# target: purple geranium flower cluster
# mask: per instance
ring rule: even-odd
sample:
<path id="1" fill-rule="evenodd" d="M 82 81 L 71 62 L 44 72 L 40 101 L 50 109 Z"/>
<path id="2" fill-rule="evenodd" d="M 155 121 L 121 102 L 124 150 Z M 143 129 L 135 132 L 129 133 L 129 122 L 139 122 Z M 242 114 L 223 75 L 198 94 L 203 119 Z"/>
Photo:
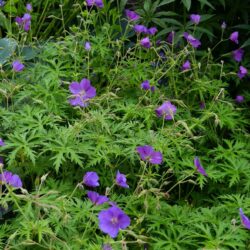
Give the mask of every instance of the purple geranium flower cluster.
<path id="1" fill-rule="evenodd" d="M 7 184 L 15 188 L 21 188 L 22 186 L 22 182 L 19 176 L 10 172 L 11 171 L 5 171 L 1 174 L 0 175 L 0 182 L 4 183 L 2 184 Z"/>
<path id="2" fill-rule="evenodd" d="M 86 0 L 86 2 L 87 6 L 91 6 L 91 7 L 95 5 L 96 6 L 99 8 L 103 8 L 104 6 L 103 1 L 101 0 Z"/>
<path id="3" fill-rule="evenodd" d="M 107 209 L 100 212 L 98 216 L 99 222 L 99 226 L 100 230 L 109 235 L 110 237 L 115 238 L 118 234 L 120 229 L 126 229 L 130 224 L 130 220 L 129 216 L 124 213 L 114 202 L 110 202 L 111 207 Z M 91 187 L 95 187 L 99 186 L 99 175 L 95 172 L 87 172 L 83 178 L 83 183 L 87 186 Z M 109 201 L 109 199 L 107 196 L 101 195 L 96 192 L 92 191 L 87 191 L 87 195 L 91 202 L 95 205 L 101 205 Z M 115 183 L 119 186 L 124 188 L 128 188 L 126 176 L 118 171 L 116 176 Z"/>
<path id="4" fill-rule="evenodd" d="M 162 163 L 163 159 L 162 153 L 158 151 L 155 151 L 152 146 L 148 145 L 143 145 L 145 146 L 138 146 L 136 149 L 140 156 L 142 160 L 150 163 L 153 164 L 157 165 Z"/>
<path id="5" fill-rule="evenodd" d="M 91 84 L 90 80 L 89 80 L 85 78 L 83 79 L 82 79 L 80 83 L 76 82 L 72 82 L 69 87 L 70 90 L 72 94 L 73 98 L 69 100 L 69 101 L 72 106 L 76 106 L 85 107 L 88 105 L 88 101 L 96 96 L 96 90 Z"/>
<path id="6" fill-rule="evenodd" d="M 20 27 L 25 31 L 28 32 L 30 30 L 31 24 L 31 15 L 29 13 L 25 13 L 23 17 L 16 17 L 15 20 L 19 26 Z"/>

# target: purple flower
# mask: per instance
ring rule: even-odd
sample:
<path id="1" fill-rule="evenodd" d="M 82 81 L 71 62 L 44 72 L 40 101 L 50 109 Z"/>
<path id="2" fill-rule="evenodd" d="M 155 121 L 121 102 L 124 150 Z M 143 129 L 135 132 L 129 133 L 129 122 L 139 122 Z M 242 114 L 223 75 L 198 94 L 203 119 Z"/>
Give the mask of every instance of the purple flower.
<path id="1" fill-rule="evenodd" d="M 150 39 L 147 37 L 143 38 L 140 42 L 141 46 L 145 47 L 146 48 L 150 48 L 151 46 Z"/>
<path id="2" fill-rule="evenodd" d="M 3 174 L 0 174 L 0 181 L 9 185 L 15 188 L 21 188 L 22 186 L 22 182 L 19 176 L 15 174 L 13 175 L 10 171 L 7 171 L 3 172 Z"/>
<path id="3" fill-rule="evenodd" d="M 239 209 L 241 221 L 243 226 L 247 229 L 250 229 L 250 220 L 243 212 L 242 208 Z"/>
<path id="4" fill-rule="evenodd" d="M 0 157 L 0 166 L 1 168 L 4 164 L 4 160 L 3 157 Z"/>
<path id="5" fill-rule="evenodd" d="M 115 206 L 114 206 L 100 212 L 98 216 L 99 222 L 99 226 L 100 230 L 109 235 L 110 237 L 115 238 L 118 234 L 120 229 L 124 229 L 128 227 L 130 224 L 130 218 L 119 208 Z"/>
<path id="6" fill-rule="evenodd" d="M 127 17 L 130 21 L 135 21 L 139 19 L 141 17 L 134 11 L 130 11 L 132 10 L 125 9 L 125 13 Z"/>
<path id="7" fill-rule="evenodd" d="M 236 32 L 233 32 L 230 36 L 230 40 L 235 43 L 238 44 L 239 43 L 238 38 L 239 34 L 237 30 Z"/>
<path id="8" fill-rule="evenodd" d="M 93 6 L 95 4 L 95 0 L 86 0 L 87 7 L 88 6 Z"/>
<path id="9" fill-rule="evenodd" d="M 196 167 L 198 172 L 202 174 L 203 176 L 207 176 L 207 174 L 205 170 L 202 166 L 198 157 L 195 157 L 194 162 L 195 167 Z"/>
<path id="10" fill-rule="evenodd" d="M 95 0 L 95 5 L 99 8 L 103 8 L 104 6 L 103 1 L 101 0 Z"/>
<path id="11" fill-rule="evenodd" d="M 170 44 L 172 44 L 174 40 L 175 32 L 173 31 L 169 33 L 167 37 L 167 42 Z"/>
<path id="12" fill-rule="evenodd" d="M 205 102 L 201 101 L 203 102 L 200 102 L 200 109 L 205 109 Z"/>
<path id="13" fill-rule="evenodd" d="M 226 29 L 227 26 L 224 20 L 221 25 L 221 29 L 224 29 L 222 30 Z"/>
<path id="14" fill-rule="evenodd" d="M 5 146 L 6 145 L 3 140 L 4 139 L 0 138 L 0 146 Z"/>
<path id="15" fill-rule="evenodd" d="M 239 74 L 237 74 L 240 79 L 241 79 L 246 76 L 248 72 L 246 68 L 242 66 L 240 66 L 238 73 Z"/>
<path id="16" fill-rule="evenodd" d="M 30 12 L 32 11 L 32 4 L 31 3 L 27 3 L 26 8 L 27 11 Z"/>
<path id="17" fill-rule="evenodd" d="M 201 17 L 200 15 L 196 14 L 191 14 L 190 17 L 191 22 L 192 22 L 197 25 L 199 24 Z"/>
<path id="18" fill-rule="evenodd" d="M 243 56 L 244 54 L 244 50 L 240 48 L 241 49 L 234 50 L 232 53 L 234 60 L 238 62 L 242 61 Z"/>
<path id="19" fill-rule="evenodd" d="M 183 63 L 181 70 L 182 68 L 182 72 L 183 71 L 191 69 L 191 65 L 189 60 L 188 60 L 184 62 L 184 65 Z"/>
<path id="20" fill-rule="evenodd" d="M 155 90 L 155 86 L 150 86 L 150 84 L 148 80 L 145 81 L 141 83 L 141 88 L 145 90 L 151 90 L 153 92 Z"/>
<path id="21" fill-rule="evenodd" d="M 143 25 L 135 24 L 137 25 L 133 25 L 135 26 L 133 27 L 135 32 L 139 34 L 141 33 L 145 33 L 146 35 L 147 31 L 147 28 Z"/>
<path id="22" fill-rule="evenodd" d="M 22 18 L 20 17 L 16 17 L 15 21 L 17 22 L 19 26 L 23 28 L 26 32 L 30 30 L 31 22 L 31 15 L 29 13 L 25 13 L 23 17 Z"/>
<path id="23" fill-rule="evenodd" d="M 17 60 L 12 63 L 12 67 L 15 72 L 19 72 L 23 70 L 25 67 L 19 60 Z"/>
<path id="24" fill-rule="evenodd" d="M 1 0 L 0 1 L 0 7 L 3 7 L 5 5 L 5 1 Z"/>
<path id="25" fill-rule="evenodd" d="M 96 192 L 92 191 L 88 191 L 87 194 L 88 198 L 90 199 L 93 204 L 97 205 L 101 205 L 106 202 L 109 201 L 109 198 L 105 196 L 101 195 L 100 195 Z"/>
<path id="26" fill-rule="evenodd" d="M 238 103 L 242 103 L 244 100 L 244 96 L 238 95 L 237 95 L 235 99 L 236 102 Z"/>
<path id="27" fill-rule="evenodd" d="M 90 51 L 91 50 L 91 46 L 90 42 L 86 42 L 84 47 L 85 47 L 86 52 L 87 51 Z"/>
<path id="28" fill-rule="evenodd" d="M 136 149 L 140 156 L 143 161 L 147 161 L 151 163 L 152 164 L 161 164 L 163 160 L 163 157 L 161 153 L 162 152 L 154 151 L 153 147 L 148 145 L 143 145 L 145 146 L 138 146 Z"/>
<path id="29" fill-rule="evenodd" d="M 99 186 L 99 177 L 96 172 L 88 172 L 84 175 L 83 179 L 83 183 L 87 186 L 91 187 L 95 187 Z"/>
<path id="30" fill-rule="evenodd" d="M 127 182 L 126 176 L 125 175 L 120 173 L 118 169 L 116 176 L 116 184 L 121 187 L 125 188 L 129 188 L 129 185 L 125 182 Z"/>
<path id="31" fill-rule="evenodd" d="M 102 246 L 102 250 L 112 250 L 112 248 L 110 244 L 105 244 Z"/>
<path id="32" fill-rule="evenodd" d="M 155 35 L 157 32 L 158 31 L 156 27 L 152 27 L 148 29 L 147 30 L 147 34 L 151 35 Z"/>
<path id="33" fill-rule="evenodd" d="M 197 48 L 201 45 L 201 42 L 197 39 L 195 38 L 191 35 L 186 32 L 184 32 L 184 37 L 187 41 L 188 42 L 190 43 L 192 47 Z"/>
<path id="34" fill-rule="evenodd" d="M 173 120 L 174 116 L 174 114 L 175 114 L 177 110 L 176 106 L 171 103 L 170 101 L 167 101 L 165 102 L 159 107 L 155 110 L 158 117 L 164 116 L 165 120 Z"/>
<path id="35" fill-rule="evenodd" d="M 89 80 L 85 78 L 83 79 L 82 79 L 80 83 L 76 82 L 72 82 L 69 87 L 70 90 L 73 95 L 74 98 L 70 99 L 69 101 L 72 106 L 77 106 L 86 107 L 88 104 L 87 100 L 94 98 L 96 95 L 96 90 L 91 84 L 90 80 Z"/>

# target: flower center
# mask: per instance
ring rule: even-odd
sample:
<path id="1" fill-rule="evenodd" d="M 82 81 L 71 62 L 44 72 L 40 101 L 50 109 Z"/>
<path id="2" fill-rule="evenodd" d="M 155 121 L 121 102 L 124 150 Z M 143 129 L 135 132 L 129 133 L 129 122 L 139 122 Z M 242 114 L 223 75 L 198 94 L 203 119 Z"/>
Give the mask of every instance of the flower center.
<path id="1" fill-rule="evenodd" d="M 114 216 L 111 220 L 111 223 L 114 225 L 118 223 L 118 219 L 115 217 Z"/>

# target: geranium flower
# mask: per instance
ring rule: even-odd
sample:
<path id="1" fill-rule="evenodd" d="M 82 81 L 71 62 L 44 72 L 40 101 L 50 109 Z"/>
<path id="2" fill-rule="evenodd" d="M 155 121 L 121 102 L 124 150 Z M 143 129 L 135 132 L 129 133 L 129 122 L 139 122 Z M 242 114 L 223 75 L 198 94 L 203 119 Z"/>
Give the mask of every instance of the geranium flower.
<path id="1" fill-rule="evenodd" d="M 196 14 L 191 14 L 190 17 L 191 22 L 195 23 L 197 26 L 199 24 L 201 17 L 200 15 Z"/>
<path id="2" fill-rule="evenodd" d="M 158 31 L 156 27 L 152 27 L 146 30 L 148 31 L 146 33 L 150 35 L 155 35 Z"/>
<path id="3" fill-rule="evenodd" d="M 110 244 L 105 244 L 102 246 L 102 250 L 112 250 L 112 248 Z"/>
<path id="4" fill-rule="evenodd" d="M 30 12 L 32 11 L 32 4 L 31 3 L 27 3 L 26 8 L 27 11 Z"/>
<path id="5" fill-rule="evenodd" d="M 5 146 L 6 145 L 3 140 L 4 139 L 0 138 L 0 146 Z"/>
<path id="6" fill-rule="evenodd" d="M 129 185 L 127 184 L 127 180 L 125 175 L 120 173 L 118 169 L 116 176 L 116 184 L 121 187 L 125 188 L 129 188 Z"/>
<path id="7" fill-rule="evenodd" d="M 130 21 L 135 21 L 139 19 L 141 17 L 134 11 L 130 11 L 132 10 L 125 9 L 125 13 L 127 17 Z"/>
<path id="8" fill-rule="evenodd" d="M 150 39 L 147 37 L 143 38 L 140 42 L 141 46 L 145 47 L 146 48 L 150 48 L 151 46 Z"/>
<path id="9" fill-rule="evenodd" d="M 23 17 L 22 18 L 20 17 L 16 17 L 15 20 L 19 26 L 20 27 L 22 27 L 26 32 L 30 30 L 31 22 L 31 15 L 29 13 L 25 13 Z"/>
<path id="10" fill-rule="evenodd" d="M 22 186 L 22 182 L 19 176 L 10 172 L 11 171 L 4 171 L 3 174 L 0 174 L 0 182 L 5 183 L 15 188 L 21 188 Z"/>
<path id="11" fill-rule="evenodd" d="M 115 206 L 113 206 L 109 208 L 100 212 L 98 216 L 99 222 L 99 226 L 100 230 L 109 235 L 110 237 L 115 238 L 118 234 L 120 229 L 124 229 L 128 227 L 130 224 L 130 218 L 119 208 Z"/>
<path id="12" fill-rule="evenodd" d="M 86 107 L 88 104 L 88 100 L 94 98 L 96 95 L 96 90 L 91 84 L 90 80 L 89 80 L 85 78 L 83 79 L 82 79 L 80 83 L 76 82 L 72 82 L 69 87 L 70 90 L 73 95 L 74 98 L 70 99 L 69 101 L 72 106 L 77 106 Z"/>
<path id="13" fill-rule="evenodd" d="M 227 26 L 225 21 L 223 21 L 221 25 L 221 29 L 224 29 L 222 30 L 226 29 Z"/>
<path id="14" fill-rule="evenodd" d="M 182 66 L 181 70 L 183 71 L 191 69 L 191 65 L 189 60 L 187 60 L 187 62 L 186 60 Z"/>
<path id="15" fill-rule="evenodd" d="M 238 62 L 242 61 L 243 56 L 244 54 L 244 50 L 240 48 L 241 49 L 234 50 L 232 53 L 234 60 Z"/>
<path id="16" fill-rule="evenodd" d="M 246 68 L 242 66 L 240 66 L 239 69 L 238 74 L 237 74 L 240 79 L 241 79 L 246 76 L 248 72 Z"/>
<path id="17" fill-rule="evenodd" d="M 242 103 L 244 100 L 244 96 L 238 95 L 237 95 L 235 99 L 236 102 L 238 103 Z"/>
<path id="18" fill-rule="evenodd" d="M 25 68 L 24 64 L 23 64 L 18 60 L 17 60 L 12 63 L 12 67 L 15 72 L 19 72 L 23 70 Z"/>
<path id="19" fill-rule="evenodd" d="M 99 186 L 99 177 L 97 173 L 95 172 L 86 172 L 86 173 L 83 178 L 83 183 L 87 186 L 91 187 L 95 187 Z"/>
<path id="20" fill-rule="evenodd" d="M 184 37 L 187 41 L 187 42 L 191 44 L 192 47 L 197 48 L 201 45 L 201 42 L 197 39 L 195 38 L 191 35 L 186 32 L 184 32 Z"/>
<path id="21" fill-rule="evenodd" d="M 239 33 L 237 30 L 236 32 L 234 32 L 231 34 L 229 39 L 233 42 L 237 44 L 239 43 L 238 39 Z"/>
<path id="22" fill-rule="evenodd" d="M 158 151 L 154 151 L 153 147 L 149 145 L 145 145 L 143 146 L 138 146 L 136 149 L 140 156 L 143 161 L 146 161 L 151 163 L 157 165 L 162 163 L 163 159 L 162 153 Z"/>
<path id="23" fill-rule="evenodd" d="M 87 7 L 88 6 L 94 6 L 95 5 L 99 8 L 103 8 L 104 6 L 103 1 L 101 0 L 86 0 Z"/>
<path id="24" fill-rule="evenodd" d="M 195 157 L 194 162 L 195 167 L 196 167 L 198 172 L 202 174 L 203 176 L 207 176 L 207 174 L 205 170 L 202 166 L 198 157 Z"/>
<path id="25" fill-rule="evenodd" d="M 164 102 L 160 107 L 158 107 L 155 111 L 158 117 L 162 117 L 162 115 L 165 119 L 166 120 L 173 120 L 174 116 L 175 115 L 177 110 L 176 106 L 171 103 L 170 101 L 168 101 Z"/>
<path id="26" fill-rule="evenodd" d="M 135 26 L 133 27 L 135 32 L 139 34 L 141 33 L 145 33 L 146 35 L 147 31 L 147 27 L 146 27 L 143 25 L 135 24 L 137 25 L 133 25 Z"/>
<path id="27" fill-rule="evenodd" d="M 150 86 L 150 84 L 148 80 L 144 81 L 141 83 L 141 88 L 145 90 L 149 90 L 154 91 L 155 90 L 155 86 Z"/>
<path id="28" fill-rule="evenodd" d="M 250 229 L 250 220 L 243 212 L 242 208 L 239 209 L 241 221 L 243 226 L 247 229 Z"/>
<path id="29" fill-rule="evenodd" d="M 96 192 L 92 191 L 88 191 L 87 194 L 88 197 L 93 204 L 97 205 L 101 205 L 106 202 L 110 200 L 109 199 L 107 196 L 100 195 Z"/>
<path id="30" fill-rule="evenodd" d="M 169 33 L 167 37 L 167 39 L 166 39 L 169 44 L 172 44 L 174 40 L 175 32 L 173 31 Z"/>
<path id="31" fill-rule="evenodd" d="M 90 42 L 86 41 L 88 42 L 86 42 L 84 47 L 86 51 L 90 51 L 91 50 L 91 46 Z"/>

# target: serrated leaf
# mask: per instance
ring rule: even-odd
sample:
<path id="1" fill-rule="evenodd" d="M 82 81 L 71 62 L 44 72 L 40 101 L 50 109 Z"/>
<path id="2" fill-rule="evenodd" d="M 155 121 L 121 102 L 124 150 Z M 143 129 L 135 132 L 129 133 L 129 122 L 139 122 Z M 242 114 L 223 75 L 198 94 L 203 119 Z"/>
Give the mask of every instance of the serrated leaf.
<path id="1" fill-rule="evenodd" d="M 164 0 L 160 3 L 159 3 L 158 7 L 163 6 L 163 5 L 171 3 L 175 1 L 176 0 Z"/>
<path id="2" fill-rule="evenodd" d="M 188 11 L 190 10 L 191 6 L 191 0 L 182 0 L 183 5 L 185 6 Z"/>
<path id="3" fill-rule="evenodd" d="M 242 48 L 246 47 L 250 45 L 250 38 L 246 40 L 241 47 Z"/>
<path id="4" fill-rule="evenodd" d="M 15 51 L 17 44 L 17 43 L 14 39 L 4 38 L 2 39 L 0 39 L 0 64 L 3 64 L 8 61 L 8 60 L 12 55 Z"/>

